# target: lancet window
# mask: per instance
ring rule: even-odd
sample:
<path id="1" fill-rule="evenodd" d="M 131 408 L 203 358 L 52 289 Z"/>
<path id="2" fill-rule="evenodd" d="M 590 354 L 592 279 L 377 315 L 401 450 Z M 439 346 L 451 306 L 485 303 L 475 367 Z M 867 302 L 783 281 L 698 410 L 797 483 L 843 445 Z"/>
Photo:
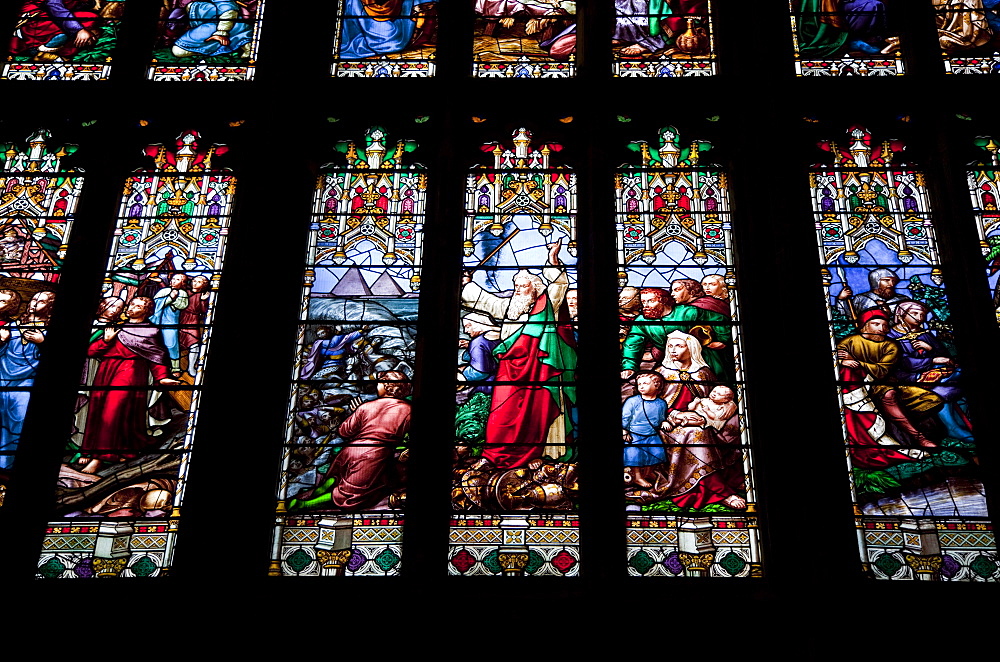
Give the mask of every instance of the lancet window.
<path id="1" fill-rule="evenodd" d="M 760 547 L 751 454 L 733 229 L 726 174 L 721 167 L 701 160 L 712 144 L 697 139 L 684 143 L 675 127 L 661 128 L 656 146 L 640 140 L 628 146 L 640 155 L 639 164 L 622 166 L 616 177 L 616 220 L 622 384 L 621 409 L 629 574 L 645 576 L 761 576 Z"/>
<path id="2" fill-rule="evenodd" d="M 449 564 L 450 574 L 480 575 L 572 576 L 579 573 L 578 446 L 581 440 L 576 395 L 578 292 L 576 225 L 577 191 L 575 174 L 559 162 L 560 144 L 538 142 L 527 128 L 519 128 L 508 143 L 490 143 L 481 148 L 493 161 L 472 170 L 467 179 L 459 344 L 464 350 L 459 356 Z"/>
<path id="3" fill-rule="evenodd" d="M 843 143 L 829 139 L 819 145 L 830 153 L 830 163 L 813 167 L 810 184 L 834 363 L 861 561 L 869 574 L 882 579 L 932 579 L 953 581 L 996 580 L 995 543 L 977 463 L 975 429 L 968 410 L 962 363 L 954 341 L 964 333 L 955 323 L 945 285 L 933 214 L 923 171 L 902 161 L 903 143 L 892 139 L 877 143 L 866 128 L 854 125 Z"/>
<path id="4" fill-rule="evenodd" d="M 301 294 L 301 307 L 278 492 L 277 518 L 270 575 L 386 576 L 399 574 L 403 555 L 402 527 L 406 501 L 406 476 L 421 274 L 427 175 L 422 165 L 409 163 L 408 153 L 417 149 L 414 140 L 392 139 L 383 127 L 369 128 L 361 144 L 346 140 L 336 145 L 345 162 L 325 165 L 316 185 Z"/>
<path id="5" fill-rule="evenodd" d="M 0 400 L 0 504 L 14 471 L 14 459 L 31 399 L 57 295 L 69 237 L 84 178 L 78 171 L 64 166 L 63 160 L 77 152 L 77 145 L 54 146 L 50 143 L 51 135 L 47 129 L 38 129 L 27 138 L 26 144 L 12 143 L 0 144 L 0 289 Z"/>
<path id="6" fill-rule="evenodd" d="M 56 516 L 48 523 L 38 568 L 38 576 L 68 578 L 157 576 L 169 572 L 182 520 L 185 486 L 194 446 L 197 419 L 236 184 L 235 176 L 214 162 L 229 150 L 225 145 L 206 145 L 196 131 L 184 131 L 173 144 L 155 144 L 144 149 L 154 164 L 127 177 L 119 206 L 100 300 L 94 302 L 94 317 L 71 428 L 56 483 Z"/>

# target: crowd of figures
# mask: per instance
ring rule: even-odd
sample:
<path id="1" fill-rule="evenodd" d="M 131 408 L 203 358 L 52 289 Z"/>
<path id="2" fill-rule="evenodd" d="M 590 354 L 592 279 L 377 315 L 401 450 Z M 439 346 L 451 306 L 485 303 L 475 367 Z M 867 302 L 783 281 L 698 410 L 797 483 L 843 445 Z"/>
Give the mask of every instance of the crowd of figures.
<path id="1" fill-rule="evenodd" d="M 97 307 L 78 397 L 74 428 L 58 481 L 58 501 L 67 516 L 157 517 L 169 512 L 173 499 L 193 394 L 189 387 L 196 384 L 203 365 L 205 323 L 212 297 L 210 279 L 203 274 L 164 271 L 148 273 L 137 279 L 129 275 L 112 276 L 112 287 Z"/>
<path id="2" fill-rule="evenodd" d="M 919 275 L 911 278 L 904 293 L 900 291 L 900 279 L 893 269 L 881 268 L 868 271 L 869 291 L 856 294 L 846 285 L 832 299 L 834 328 L 845 423 L 858 492 L 869 492 L 868 475 L 887 469 L 898 481 L 944 464 L 966 465 L 975 443 L 960 382 L 961 369 L 953 354 L 952 330 L 942 288 L 922 281 Z"/>
<path id="3" fill-rule="evenodd" d="M 559 258 L 560 245 L 551 243 L 548 264 L 539 275 L 523 269 L 513 276 L 513 291 L 489 292 L 467 274 L 461 290 L 464 335 L 460 341 L 457 442 L 452 501 L 459 510 L 567 510 L 575 507 L 578 427 L 575 385 L 578 297 Z M 625 495 L 634 509 L 669 501 L 673 509 L 698 509 L 715 504 L 724 509 L 745 509 L 744 474 L 734 380 L 735 366 L 728 292 L 723 277 L 712 273 L 701 282 L 686 277 L 672 282 L 669 289 L 624 287 L 620 293 L 622 372 L 622 428 Z"/>
<path id="4" fill-rule="evenodd" d="M 10 45 L 10 55 L 46 63 L 57 60 L 98 61 L 110 56 L 124 4 L 123 0 L 26 0 Z M 232 54 L 243 58 L 250 57 L 258 0 L 163 0 L 157 43 L 159 60 L 215 57 Z M 898 33 L 883 0 L 800 0 L 798 23 L 799 54 L 805 58 L 823 58 L 851 53 L 872 56 L 890 53 L 899 47 Z M 709 53 L 707 0 L 615 0 L 616 19 L 612 38 L 620 58 L 639 58 L 657 55 L 699 56 Z M 437 0 L 388 0 L 379 3 L 345 0 L 338 55 L 347 61 L 393 54 L 435 44 L 437 28 Z M 475 11 L 480 20 L 476 35 L 492 39 L 511 38 L 532 43 L 532 47 L 558 60 L 576 52 L 576 2 L 565 0 L 476 0 Z M 991 48 L 1000 32 L 1000 0 L 934 0 L 940 45 L 947 53 Z"/>
<path id="5" fill-rule="evenodd" d="M 741 428 L 736 398 L 734 350 L 728 289 L 723 276 L 709 273 L 700 281 L 684 277 L 670 282 L 670 288 L 625 286 L 619 293 L 619 315 L 622 350 L 622 418 L 626 497 L 632 509 L 702 509 L 708 507 L 741 510 L 746 508 Z"/>
<path id="6" fill-rule="evenodd" d="M 572 509 L 576 493 L 577 414 L 575 396 L 577 297 L 554 244 L 541 275 L 523 269 L 513 277 L 514 291 L 491 293 L 466 276 L 462 288 L 464 334 L 459 345 L 459 417 L 456 433 L 454 504 L 462 510 Z M 622 366 L 622 430 L 625 497 L 633 508 L 698 510 L 712 505 L 735 511 L 746 508 L 741 430 L 728 289 L 722 275 L 709 274 L 700 281 L 681 277 L 667 287 L 621 288 L 619 300 Z M 210 289 L 206 276 L 155 272 L 136 284 L 119 283 L 98 307 L 77 411 L 77 428 L 60 478 L 61 502 L 70 515 L 161 516 L 172 498 L 180 446 L 189 413 L 190 393 L 179 387 L 194 383 Z M 328 508 L 349 511 L 401 508 L 404 499 L 414 338 L 386 309 L 383 322 L 324 324 L 310 328 L 300 361 L 287 479 L 289 509 Z M 938 291 L 916 279 L 905 294 L 896 291 L 900 280 L 890 268 L 869 272 L 870 290 L 856 294 L 844 286 L 834 300 L 846 428 L 855 468 L 879 469 L 926 460 L 943 447 L 969 447 L 973 441 Z M 0 289 L 0 377 L 10 390 L 31 386 L 55 294 L 39 289 L 28 299 L 16 289 Z M 3 451 L 15 446 L 29 398 L 27 391 L 5 390 L 0 405 Z"/>
<path id="7" fill-rule="evenodd" d="M 635 58 L 656 54 L 674 54 L 700 55 L 708 53 L 709 41 L 707 31 L 707 0 L 615 0 L 616 20 L 613 39 L 622 56 Z M 379 4 L 348 0 L 345 5 L 339 54 L 342 59 L 359 59 L 396 53 L 432 44 L 436 41 L 436 0 L 421 3 L 414 0 L 391 0 Z M 545 53 L 555 59 L 565 59 L 576 51 L 576 2 L 569 0 L 476 0 L 474 11 L 478 19 L 476 36 L 489 40 L 513 40 L 521 45 L 516 55 L 530 52 Z M 490 51 L 499 57 L 500 51 L 493 47 L 481 46 L 476 51 Z"/>
<path id="8" fill-rule="evenodd" d="M 346 511 L 401 509 L 405 499 L 405 465 L 408 455 L 406 450 L 410 421 L 410 397 L 415 341 L 412 330 L 392 309 L 392 301 L 327 299 L 312 301 L 311 314 L 315 318 L 332 317 L 340 321 L 308 326 L 299 362 L 299 372 L 291 418 L 289 458 L 285 479 L 289 511 L 316 508 Z"/>

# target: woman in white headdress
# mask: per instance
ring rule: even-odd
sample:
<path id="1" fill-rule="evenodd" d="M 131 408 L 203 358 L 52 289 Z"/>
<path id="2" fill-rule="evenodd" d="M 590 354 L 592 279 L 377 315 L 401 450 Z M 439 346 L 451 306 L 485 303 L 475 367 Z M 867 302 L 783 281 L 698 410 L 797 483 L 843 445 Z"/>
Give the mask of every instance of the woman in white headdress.
<path id="1" fill-rule="evenodd" d="M 660 432 L 665 448 L 665 460 L 660 464 L 644 467 L 625 467 L 626 498 L 642 504 L 669 499 L 682 508 L 700 508 L 713 503 L 720 503 L 735 509 L 745 509 L 746 501 L 736 493 L 743 489 L 742 454 L 736 449 L 727 447 L 727 442 L 740 439 L 738 414 L 734 414 L 720 429 L 708 424 L 703 416 L 688 409 L 695 400 L 706 397 L 715 385 L 716 377 L 701 356 L 701 344 L 695 336 L 675 330 L 667 336 L 663 365 L 658 370 L 666 382 L 661 395 L 667 404 L 669 412 Z"/>

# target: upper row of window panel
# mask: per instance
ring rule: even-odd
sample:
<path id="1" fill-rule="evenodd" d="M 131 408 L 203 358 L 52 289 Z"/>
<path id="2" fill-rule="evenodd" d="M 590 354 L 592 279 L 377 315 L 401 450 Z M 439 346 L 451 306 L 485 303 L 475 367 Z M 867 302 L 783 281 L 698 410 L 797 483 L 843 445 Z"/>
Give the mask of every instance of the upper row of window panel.
<path id="1" fill-rule="evenodd" d="M 163 0 L 147 73 L 149 80 L 179 81 L 252 80 L 255 70 L 266 0 Z M 16 80 L 106 80 L 110 75 L 114 51 L 128 0 L 24 0 L 0 78 Z M 904 74 L 901 20 L 906 9 L 893 0 L 789 0 L 797 75 L 887 76 Z M 577 44 L 576 2 L 572 0 L 467 0 L 474 3 L 473 76 L 491 78 L 558 78 L 574 76 Z M 434 74 L 438 24 L 438 0 L 340 0 L 337 4 L 331 75 L 335 77 L 426 77 Z M 718 72 L 712 0 L 614 0 L 615 20 L 611 36 L 614 74 L 621 77 L 668 77 L 713 75 Z M 984 74 L 1000 72 L 1000 0 L 931 0 L 945 69 L 950 73 Z"/>

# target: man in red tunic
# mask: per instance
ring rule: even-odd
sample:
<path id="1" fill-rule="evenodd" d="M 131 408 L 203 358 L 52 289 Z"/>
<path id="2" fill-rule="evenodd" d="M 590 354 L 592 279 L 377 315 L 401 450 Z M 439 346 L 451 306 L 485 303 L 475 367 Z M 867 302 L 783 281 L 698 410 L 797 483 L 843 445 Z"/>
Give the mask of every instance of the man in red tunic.
<path id="1" fill-rule="evenodd" d="M 22 21 L 11 42 L 11 53 L 17 55 L 36 50 L 35 60 L 50 61 L 59 56 L 67 58 L 95 43 L 99 32 L 96 28 L 98 14 L 92 11 L 85 11 L 77 8 L 87 5 L 81 0 L 27 0 L 22 9 Z"/>
<path id="2" fill-rule="evenodd" d="M 384 371 L 377 374 L 377 399 L 361 403 L 339 426 L 338 435 L 348 441 L 331 462 L 325 481 L 312 492 L 302 494 L 289 502 L 289 509 L 312 508 L 327 504 L 347 512 L 357 512 L 368 509 L 381 510 L 399 507 L 391 493 L 394 488 L 401 486 L 405 478 L 400 459 L 396 460 L 396 449 L 403 441 L 410 428 L 411 405 L 406 399 L 411 391 L 411 385 L 406 375 L 398 371 Z"/>
<path id="3" fill-rule="evenodd" d="M 89 458 L 88 464 L 81 470 L 85 473 L 96 473 L 103 461 L 121 461 L 136 457 L 155 442 L 148 430 L 148 388 L 151 378 L 160 385 L 180 385 L 180 381 L 171 378 L 169 372 L 170 360 L 158 328 L 146 323 L 154 308 L 154 302 L 148 297 L 136 297 L 129 302 L 126 312 L 128 322 L 121 327 L 105 329 L 104 334 L 90 345 L 87 356 L 100 360 L 93 382 L 93 387 L 106 387 L 114 390 L 95 390 L 91 392 L 87 420 L 80 452 L 83 457 Z"/>
<path id="4" fill-rule="evenodd" d="M 201 326 L 205 321 L 209 306 L 211 294 L 209 279 L 203 275 L 198 275 L 191 279 L 187 307 L 180 312 L 179 323 L 183 326 L 178 330 L 180 344 L 188 360 L 187 369 L 190 375 L 195 375 L 202 330 Z"/>

